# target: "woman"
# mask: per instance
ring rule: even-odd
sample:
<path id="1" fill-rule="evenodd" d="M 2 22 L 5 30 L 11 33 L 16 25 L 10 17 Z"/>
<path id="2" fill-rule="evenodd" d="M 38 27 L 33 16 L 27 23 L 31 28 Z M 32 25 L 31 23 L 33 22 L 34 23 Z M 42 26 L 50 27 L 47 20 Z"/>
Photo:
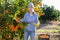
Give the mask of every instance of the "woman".
<path id="1" fill-rule="evenodd" d="M 36 24 L 38 21 L 38 17 L 36 13 L 34 11 L 34 6 L 32 2 L 31 1 L 28 5 L 28 12 L 26 13 L 25 14 L 23 19 L 21 20 L 19 21 L 23 22 L 28 22 L 28 24 L 24 31 L 24 40 L 28 40 L 29 35 L 30 36 L 30 40 L 35 40 L 35 33 L 36 27 L 33 25 Z M 15 21 L 19 22 L 18 20 Z"/>

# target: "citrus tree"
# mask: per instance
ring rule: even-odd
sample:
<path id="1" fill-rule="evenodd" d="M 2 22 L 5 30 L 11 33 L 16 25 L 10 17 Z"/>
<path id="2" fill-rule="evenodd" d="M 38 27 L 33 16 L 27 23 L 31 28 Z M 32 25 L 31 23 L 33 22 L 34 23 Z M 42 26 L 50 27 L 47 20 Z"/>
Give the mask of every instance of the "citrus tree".
<path id="1" fill-rule="evenodd" d="M 42 2 L 41 1 L 43 0 L 37 0 L 39 1 L 35 0 L 0 0 L 0 39 L 2 40 L 6 39 L 7 40 L 11 40 L 18 39 L 23 40 L 24 33 L 24 29 L 27 24 L 28 23 L 22 22 L 24 23 L 18 23 L 14 20 L 19 20 L 23 18 L 25 13 L 28 11 L 27 6 L 29 2 L 33 2 L 35 7 L 34 8 L 34 9 L 37 13 L 39 17 L 42 15 L 42 9 L 41 5 L 42 7 Z"/>

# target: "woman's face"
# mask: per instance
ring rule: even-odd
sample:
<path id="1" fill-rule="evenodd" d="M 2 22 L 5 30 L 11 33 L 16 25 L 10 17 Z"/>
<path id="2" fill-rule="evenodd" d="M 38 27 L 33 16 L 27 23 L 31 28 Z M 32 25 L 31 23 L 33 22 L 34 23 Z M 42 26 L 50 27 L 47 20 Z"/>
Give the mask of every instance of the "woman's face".
<path id="1" fill-rule="evenodd" d="M 32 7 L 28 7 L 28 11 L 30 12 L 34 12 L 32 10 L 34 9 Z"/>

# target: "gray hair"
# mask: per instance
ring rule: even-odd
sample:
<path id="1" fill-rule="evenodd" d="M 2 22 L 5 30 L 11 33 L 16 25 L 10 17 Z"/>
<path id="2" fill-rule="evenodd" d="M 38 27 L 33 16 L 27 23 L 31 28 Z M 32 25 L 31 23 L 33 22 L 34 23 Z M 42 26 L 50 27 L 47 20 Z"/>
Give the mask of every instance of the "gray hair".
<path id="1" fill-rule="evenodd" d="M 30 7 L 34 8 L 34 5 L 31 1 L 28 5 L 28 7 Z"/>

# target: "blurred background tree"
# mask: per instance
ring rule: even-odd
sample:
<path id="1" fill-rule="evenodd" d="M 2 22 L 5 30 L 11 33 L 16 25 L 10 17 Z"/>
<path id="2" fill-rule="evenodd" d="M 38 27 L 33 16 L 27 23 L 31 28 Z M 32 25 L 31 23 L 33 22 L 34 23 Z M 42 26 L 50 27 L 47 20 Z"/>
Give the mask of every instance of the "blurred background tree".
<path id="1" fill-rule="evenodd" d="M 59 20 L 60 15 L 60 11 L 55 9 L 54 6 L 49 6 L 45 5 L 41 8 L 43 9 L 43 13 L 44 15 L 40 17 L 41 20 L 45 22 L 48 21 L 55 20 Z"/>

